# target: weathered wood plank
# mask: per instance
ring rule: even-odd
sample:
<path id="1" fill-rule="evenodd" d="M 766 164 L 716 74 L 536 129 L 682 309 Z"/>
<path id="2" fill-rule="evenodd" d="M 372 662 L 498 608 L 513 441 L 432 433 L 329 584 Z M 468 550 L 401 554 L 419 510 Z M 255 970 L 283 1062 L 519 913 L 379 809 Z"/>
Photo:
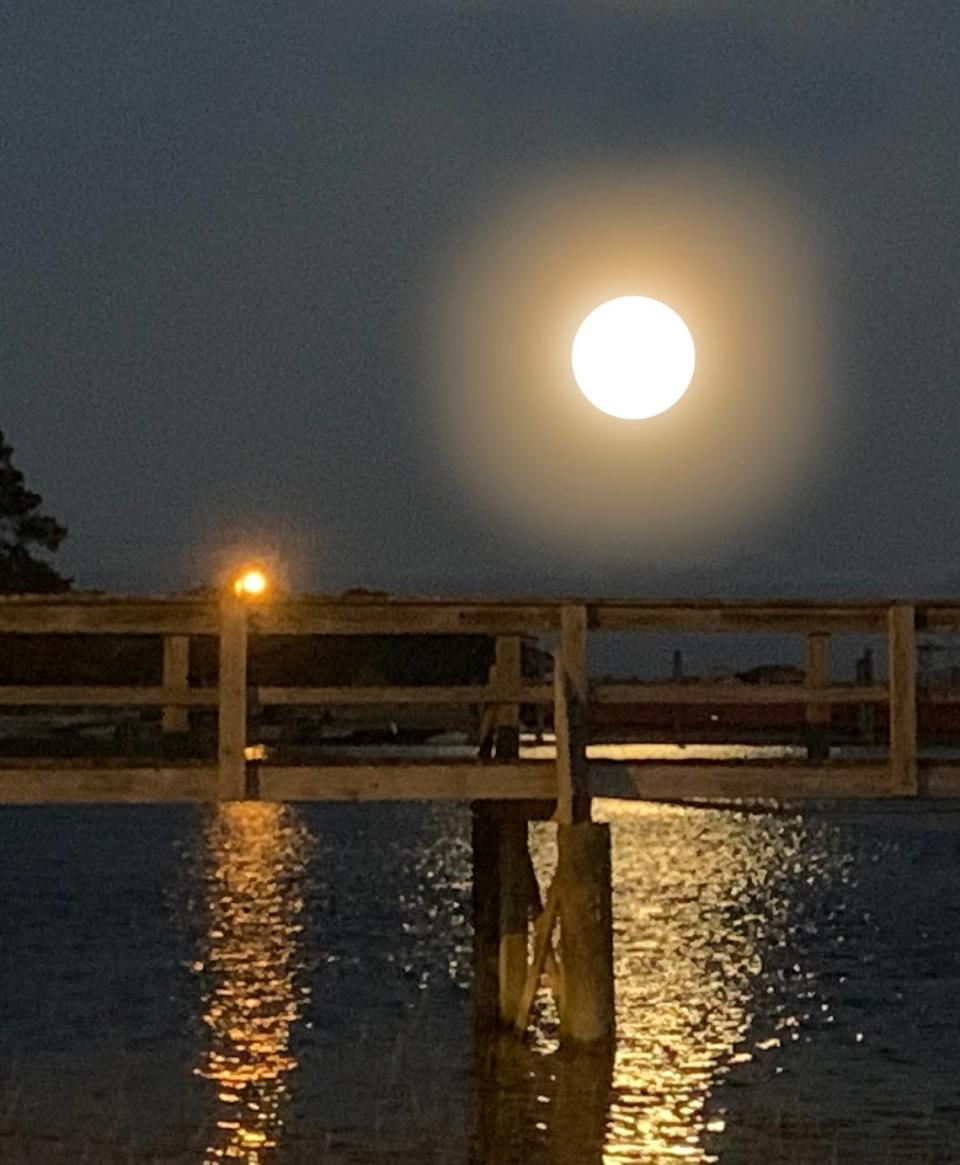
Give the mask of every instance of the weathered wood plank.
<path id="1" fill-rule="evenodd" d="M 215 706 L 219 700 L 216 688 L 194 689 L 131 686 L 115 687 L 104 685 L 74 686 L 39 685 L 33 686 L 21 685 L 17 686 L 0 686 L 0 707 L 19 707 L 23 706 L 52 707 L 84 706 L 89 707 L 112 706 L 142 707 L 164 705 L 201 706 Z"/>
<path id="2" fill-rule="evenodd" d="M 808 767 L 799 762 L 593 762 L 590 766 L 595 792 L 608 796 L 661 800 L 757 800 L 774 802 L 829 798 L 874 798 L 894 795 L 887 763 L 835 762 Z M 471 763 L 390 762 L 286 768 L 261 767 L 261 798 L 268 800 L 390 800 L 433 799 L 508 800 L 519 808 L 552 805 L 555 787 L 552 762 L 521 762 L 479 766 Z M 123 762 L 94 763 L 48 758 L 4 758 L 0 763 L 0 804 L 208 801 L 216 799 L 217 767 L 206 763 L 132 766 Z M 960 761 L 920 762 L 921 787 L 929 798 L 960 798 Z"/>
<path id="3" fill-rule="evenodd" d="M 532 958 L 528 967 L 514 1022 L 515 1032 L 522 1036 L 527 1028 L 532 1007 L 546 964 L 557 913 L 559 897 L 559 885 L 555 877 L 548 890 L 543 907 L 534 924 L 534 937 Z"/>
<path id="4" fill-rule="evenodd" d="M 545 800 L 555 795 L 555 766 L 552 761 L 502 762 L 485 764 L 431 761 L 427 762 L 399 762 L 314 766 L 260 766 L 260 799 L 276 801 L 325 800 L 336 801 L 444 800 Z"/>
<path id="5" fill-rule="evenodd" d="M 884 630 L 888 604 L 883 602 L 749 601 L 640 601 L 597 598 L 570 600 L 540 598 L 501 600 L 383 598 L 372 601 L 341 598 L 303 596 L 277 599 L 257 609 L 254 630 L 272 634 L 325 633 L 350 634 L 445 634 L 468 633 L 519 635 L 557 631 L 562 604 L 589 606 L 591 626 L 601 630 L 676 631 L 765 631 L 787 633 Z M 0 632 L 167 634 L 216 633 L 219 625 L 218 602 L 213 598 L 176 596 L 156 598 L 85 595 L 59 596 L 0 596 Z M 933 600 L 921 604 L 926 627 L 931 630 L 960 630 L 960 601 Z"/>
<path id="6" fill-rule="evenodd" d="M 809 633 L 806 638 L 806 687 L 818 693 L 830 687 L 830 637 L 827 633 Z M 809 723 L 818 723 L 829 719 L 830 707 L 828 702 L 817 701 L 808 704 L 806 718 Z"/>
<path id="7" fill-rule="evenodd" d="M 941 797 L 946 798 L 960 797 L 960 762 L 926 762 L 921 765 L 920 778 L 921 788 L 931 798 Z"/>
<path id="8" fill-rule="evenodd" d="M 887 685 L 858 686 L 832 685 L 821 688 L 798 684 L 698 683 L 680 684 L 609 682 L 592 684 L 590 694 L 591 701 L 601 704 L 746 705 L 806 705 L 814 699 L 823 704 L 841 704 L 884 703 L 890 698 Z"/>
<path id="9" fill-rule="evenodd" d="M 495 646 L 494 687 L 500 693 L 509 690 L 519 690 L 522 682 L 522 639 L 518 636 L 501 636 L 496 637 Z M 495 751 L 498 759 L 516 759 L 519 755 L 520 723 L 520 704 L 513 701 L 506 702 L 500 697 L 495 714 Z"/>
<path id="10" fill-rule="evenodd" d="M 831 714 L 831 704 L 819 700 L 807 704 L 805 710 L 807 755 L 810 760 L 822 760 L 828 758 Z M 805 676 L 806 686 L 820 693 L 830 685 L 830 635 L 817 632 L 806 635 L 806 659 Z"/>
<path id="11" fill-rule="evenodd" d="M 367 687 L 351 686 L 329 687 L 260 687 L 257 691 L 258 702 L 263 705 L 423 705 L 550 704 L 554 698 L 551 684 L 528 684 L 515 687 L 496 686 L 478 685 L 447 686 L 425 685 L 398 687 Z"/>
<path id="12" fill-rule="evenodd" d="M 519 635 L 549 632 L 555 629 L 558 619 L 556 606 L 552 604 L 445 603 L 440 601 L 363 603 L 326 603 L 291 600 L 266 605 L 257 611 L 252 627 L 259 634 L 465 634 Z"/>
<path id="13" fill-rule="evenodd" d="M 915 604 L 922 615 L 924 629 L 928 631 L 960 633 L 960 601 L 936 600 L 931 602 L 919 602 Z"/>
<path id="14" fill-rule="evenodd" d="M 500 1019 L 500 917 L 501 883 L 499 855 L 500 819 L 493 805 L 482 803 L 472 805 L 471 818 L 471 856 L 472 878 L 471 897 L 473 929 L 473 1004 L 475 1028 L 478 1038 L 496 1029 Z"/>
<path id="15" fill-rule="evenodd" d="M 78 596 L 58 598 L 45 601 L 31 596 L 13 600 L 9 597 L 0 600 L 0 633 L 31 633 L 180 634 L 215 633 L 218 627 L 217 603 L 206 600 L 171 599 L 125 599 Z"/>
<path id="16" fill-rule="evenodd" d="M 589 815 L 589 793 L 586 751 L 589 690 L 586 647 L 587 613 L 584 606 L 566 606 L 562 609 L 560 642 L 554 663 L 555 691 L 554 718 L 556 745 L 557 805 L 557 821 L 564 823 L 578 821 Z"/>
<path id="17" fill-rule="evenodd" d="M 693 604 L 612 603 L 590 600 L 591 626 L 599 630 L 617 631 L 746 632 L 796 633 L 850 631 L 865 632 L 882 630 L 885 626 L 886 606 L 882 604 L 783 604 L 761 603 L 751 604 L 727 602 Z"/>
<path id="18" fill-rule="evenodd" d="M 0 768 L 0 804 L 44 804 L 208 802 L 216 798 L 216 766 L 128 767 L 83 768 L 76 766 L 33 768 L 7 767 Z"/>
<path id="19" fill-rule="evenodd" d="M 643 762 L 631 764 L 611 765 L 605 762 L 591 762 L 591 771 L 611 795 L 629 795 L 656 800 L 698 799 L 705 800 L 767 800 L 775 802 L 838 797 L 847 798 L 896 796 L 889 765 L 884 763 L 837 762 L 821 763 L 809 767 L 780 762 L 755 763 L 689 762 Z"/>
<path id="20" fill-rule="evenodd" d="M 583 822 L 557 825 L 558 861 L 556 879 L 559 884 L 560 950 L 562 985 L 559 1002 L 561 1043 L 588 1045 L 614 1040 L 615 1030 L 614 984 L 611 883 L 610 825 Z"/>
<path id="21" fill-rule="evenodd" d="M 187 635 L 164 636 L 163 643 L 163 686 L 165 690 L 184 692 L 188 690 L 189 674 L 189 654 L 190 640 Z M 189 730 L 189 716 L 187 707 L 180 700 L 165 703 L 162 718 L 162 730 L 166 733 L 181 733 Z"/>
<path id="22" fill-rule="evenodd" d="M 498 832 L 499 890 L 499 1019 L 507 1027 L 515 1021 L 526 978 L 527 967 L 528 923 L 531 907 L 527 875 L 529 863 L 527 823 L 513 816 L 497 813 Z"/>

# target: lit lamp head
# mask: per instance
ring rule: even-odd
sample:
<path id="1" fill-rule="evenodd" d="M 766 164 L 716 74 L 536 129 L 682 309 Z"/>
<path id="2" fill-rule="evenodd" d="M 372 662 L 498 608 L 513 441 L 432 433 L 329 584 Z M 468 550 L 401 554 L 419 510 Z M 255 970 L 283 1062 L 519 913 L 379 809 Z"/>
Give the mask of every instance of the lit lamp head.
<path id="1" fill-rule="evenodd" d="M 263 598 L 270 589 L 270 580 L 263 569 L 257 566 L 247 566 L 237 573 L 232 582 L 232 589 L 235 596 L 239 599 L 246 601 L 255 601 Z"/>

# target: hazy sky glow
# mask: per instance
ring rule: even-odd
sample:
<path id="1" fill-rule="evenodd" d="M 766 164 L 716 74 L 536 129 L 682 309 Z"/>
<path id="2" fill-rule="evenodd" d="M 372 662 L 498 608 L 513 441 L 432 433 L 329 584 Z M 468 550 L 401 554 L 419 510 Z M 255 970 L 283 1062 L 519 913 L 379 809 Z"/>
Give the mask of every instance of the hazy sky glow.
<path id="1" fill-rule="evenodd" d="M 285 557 L 293 584 L 331 590 L 357 584 L 421 591 L 943 591 L 960 573 L 952 516 L 957 510 L 957 306 L 960 302 L 957 55 L 960 21 L 954 3 L 716 3 L 570 2 L 555 5 L 217 0 L 194 6 L 8 1 L 0 52 L 2 313 L 0 420 L 30 481 L 72 531 L 61 560 L 81 585 L 164 590 L 201 581 L 235 544 Z M 718 408 L 712 439 L 695 459 L 664 461 L 657 498 L 638 497 L 641 453 L 614 442 L 603 456 L 584 447 L 565 465 L 584 507 L 570 521 L 503 503 L 524 465 L 550 491 L 550 456 L 573 456 L 563 430 L 531 408 L 547 373 L 513 332 L 497 331 L 493 299 L 464 325 L 465 274 L 505 255 L 504 303 L 540 281 L 573 310 L 572 263 L 617 247 L 637 259 L 641 226 L 626 240 L 612 227 L 629 222 L 623 191 L 646 191 L 665 172 L 689 174 L 681 195 L 705 215 L 654 247 L 677 280 L 704 271 L 718 338 L 738 335 L 745 378 L 725 426 Z M 642 526 L 614 539 L 571 537 L 590 506 L 611 498 L 668 516 L 656 538 Z M 737 294 L 757 298 L 768 274 L 790 267 L 793 284 L 774 287 L 770 315 L 798 307 L 797 324 L 752 347 L 755 319 L 734 311 Z M 511 251 L 512 223 L 546 205 L 577 228 L 541 270 L 532 261 L 547 236 L 543 216 Z M 562 205 L 563 192 L 599 188 L 612 175 L 621 201 L 597 226 L 593 252 L 582 200 Z M 711 473 L 732 473 L 731 448 L 752 472 L 724 479 L 731 510 L 719 522 L 698 506 Z M 721 220 L 744 227 L 746 247 L 697 255 Z M 516 374 L 519 359 L 531 376 L 468 396 L 482 371 Z M 705 360 L 696 323 L 666 291 L 618 285 L 610 294 L 651 294 L 681 311 Z M 756 239 L 778 232 L 778 254 L 750 244 L 750 208 L 759 208 Z M 486 457 L 502 441 L 502 472 L 486 485 Z M 749 400 L 783 403 L 762 421 Z M 736 267 L 719 299 L 721 258 Z M 703 477 L 687 496 L 670 482 Z M 590 527 L 612 520 L 612 502 Z"/>
<path id="2" fill-rule="evenodd" d="M 812 242 L 803 235 L 783 199 L 729 176 L 723 167 L 651 161 L 644 169 L 607 171 L 597 166 L 576 177 L 558 177 L 530 191 L 479 236 L 446 290 L 440 332 L 445 342 L 437 379 L 437 415 L 449 418 L 440 438 L 453 475 L 469 483 L 476 508 L 516 527 L 530 549 L 565 551 L 571 561 L 603 561 L 609 570 L 645 560 L 688 565 L 761 527 L 815 468 L 832 409 L 821 354 L 825 291 L 810 275 Z M 584 317 L 600 302 L 639 292 L 671 303 L 697 337 L 697 384 L 674 408 L 640 426 L 598 413 L 579 391 L 570 363 L 570 345 Z"/>

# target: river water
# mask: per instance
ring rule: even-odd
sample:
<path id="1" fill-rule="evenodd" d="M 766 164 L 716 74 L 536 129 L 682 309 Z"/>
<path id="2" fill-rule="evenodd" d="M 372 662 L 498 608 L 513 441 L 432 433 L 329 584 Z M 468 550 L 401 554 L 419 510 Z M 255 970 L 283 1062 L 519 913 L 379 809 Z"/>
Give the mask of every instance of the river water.
<path id="1" fill-rule="evenodd" d="M 594 816 L 612 823 L 618 1035 L 614 1058 L 559 1055 L 549 998 L 539 1000 L 535 1035 L 527 1047 L 474 1048 L 470 1008 L 469 811 L 458 806 L 241 804 L 221 807 L 10 807 L 0 810 L 0 1042 L 0 1160 L 13 1163 L 243 1162 L 247 1165 L 299 1163 L 627 1165 L 636 1162 L 946 1162 L 960 1159 L 960 817 L 948 807 L 853 806 L 796 812 L 748 812 L 601 799 Z M 553 858 L 550 826 L 531 826 L 536 863 L 546 877 Z"/>

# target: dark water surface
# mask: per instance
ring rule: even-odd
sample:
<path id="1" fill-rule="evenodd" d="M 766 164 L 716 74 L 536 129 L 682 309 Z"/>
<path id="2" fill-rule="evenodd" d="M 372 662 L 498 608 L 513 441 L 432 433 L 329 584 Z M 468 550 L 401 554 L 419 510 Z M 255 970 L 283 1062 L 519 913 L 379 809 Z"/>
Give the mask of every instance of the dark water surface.
<path id="1" fill-rule="evenodd" d="M 464 808 L 416 806 L 307 806 L 3 808 L 0 812 L 0 1162 L 214 1162 L 553 1163 L 567 1165 L 673 1161 L 960 1162 L 960 815 L 950 810 L 854 807 L 797 814 L 748 813 L 601 800 L 596 815 L 613 826 L 619 1039 L 614 1060 L 558 1055 L 549 1000 L 541 999 L 536 1037 L 528 1048 L 474 1049 L 469 994 L 469 814 Z M 537 864 L 546 872 L 552 860 L 550 827 L 532 827 Z"/>

